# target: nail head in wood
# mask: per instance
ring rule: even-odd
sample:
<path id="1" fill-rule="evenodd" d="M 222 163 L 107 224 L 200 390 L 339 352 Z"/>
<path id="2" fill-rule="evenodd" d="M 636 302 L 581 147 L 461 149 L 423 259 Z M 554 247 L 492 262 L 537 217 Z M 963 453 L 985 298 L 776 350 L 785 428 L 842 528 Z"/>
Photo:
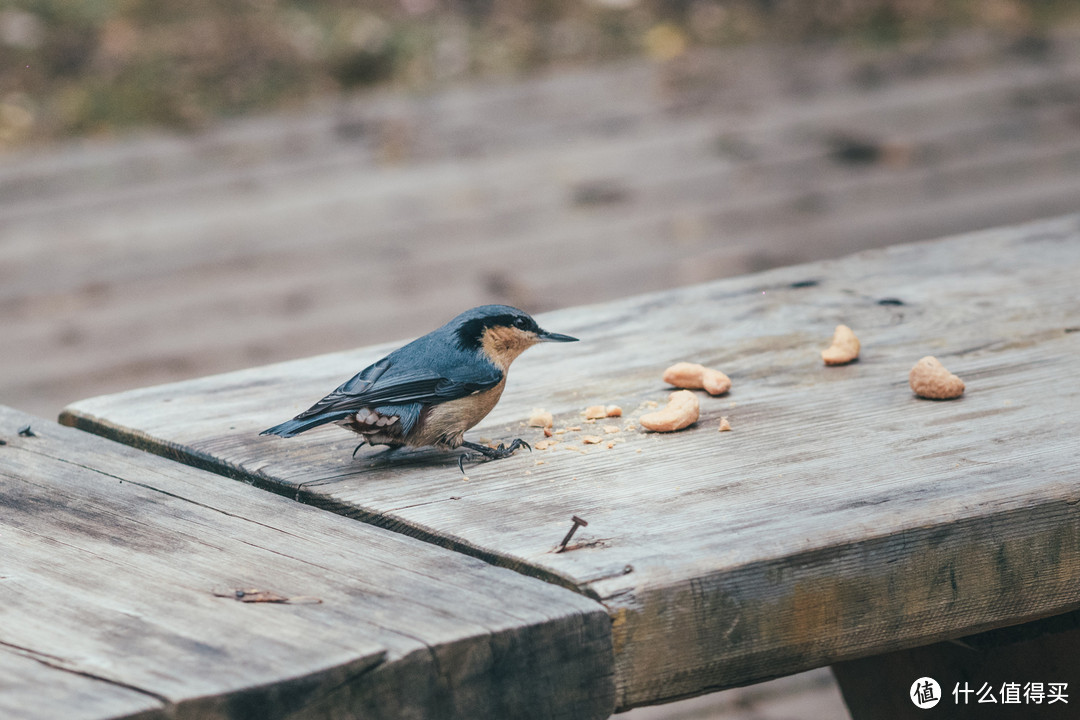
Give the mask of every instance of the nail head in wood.
<path id="1" fill-rule="evenodd" d="M 576 532 L 579 526 L 587 526 L 588 522 L 581 518 L 573 514 L 572 519 L 573 525 L 560 544 L 556 552 L 563 552 L 571 539 Z"/>

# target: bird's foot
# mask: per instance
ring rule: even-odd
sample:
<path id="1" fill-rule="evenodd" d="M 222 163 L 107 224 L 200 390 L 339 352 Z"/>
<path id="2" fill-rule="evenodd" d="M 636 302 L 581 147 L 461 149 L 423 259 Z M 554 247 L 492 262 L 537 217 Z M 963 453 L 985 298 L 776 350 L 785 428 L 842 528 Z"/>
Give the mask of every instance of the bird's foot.
<path id="1" fill-rule="evenodd" d="M 362 447 L 366 444 L 366 440 L 361 440 L 361 441 L 356 447 L 352 453 L 352 458 L 355 459 L 356 454 L 359 450 Z"/>
<path id="2" fill-rule="evenodd" d="M 383 443 L 370 443 L 367 438 L 366 438 L 357 445 L 352 454 L 353 460 L 360 449 L 366 445 L 370 447 L 375 447 L 375 446 Z M 386 455 L 398 450 L 403 446 L 399 444 L 390 444 L 380 453 L 376 456 L 381 456 Z"/>
<path id="3" fill-rule="evenodd" d="M 525 447 L 531 451 L 531 447 L 527 442 L 519 438 L 512 441 L 510 445 L 501 444 L 496 448 L 467 441 L 462 442 L 462 446 L 480 453 L 489 459 L 500 459 L 511 456 L 519 447 Z"/>
<path id="4" fill-rule="evenodd" d="M 512 441 L 509 446 L 502 444 L 495 448 L 467 441 L 462 442 L 461 446 L 479 453 L 490 460 L 506 458 L 513 454 L 518 448 L 523 447 L 531 451 L 532 449 L 528 443 L 522 439 L 519 438 Z M 464 452 L 459 458 L 458 465 L 463 475 L 464 473 L 463 464 L 468 454 Z"/>

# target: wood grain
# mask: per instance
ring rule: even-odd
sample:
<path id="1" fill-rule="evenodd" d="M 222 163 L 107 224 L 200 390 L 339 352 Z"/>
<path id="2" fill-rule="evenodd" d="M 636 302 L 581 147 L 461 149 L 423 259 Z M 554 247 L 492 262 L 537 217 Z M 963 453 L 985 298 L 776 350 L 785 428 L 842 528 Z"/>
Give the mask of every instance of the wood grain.
<path id="1" fill-rule="evenodd" d="M 610 620 L 600 605 L 569 591 L 392 533 L 342 518 L 176 463 L 0 407 L 0 535 L 4 542 L 0 578 L 0 716 L 24 718 L 287 718 L 516 717 L 605 718 L 613 708 Z M 294 601 L 289 604 L 237 602 L 236 589 L 260 589 Z M 29 423 L 34 437 L 16 432 Z"/>
<path id="2" fill-rule="evenodd" d="M 257 432 L 303 408 L 397 343 L 82 401 L 64 411 L 64 422 L 576 589 L 604 603 L 613 621 L 619 709 L 712 691 L 848 659 L 937 641 L 1080 606 L 1080 467 L 1074 430 L 1080 420 L 1077 360 L 1080 355 L 1080 217 L 1071 217 L 883 250 L 545 315 L 542 326 L 583 338 L 572 346 L 536 348 L 515 362 L 502 402 L 471 437 L 540 439 L 540 430 L 522 425 L 533 406 L 553 411 L 557 428 L 581 424 L 552 449 L 467 467 L 468 482 L 456 471 L 456 456 L 427 450 L 384 455 L 364 449 L 352 460 L 353 438 L 334 427 L 287 441 L 257 437 Z M 649 401 L 664 401 L 663 368 L 683 359 L 726 371 L 735 384 L 729 396 L 702 399 L 699 424 L 672 436 L 619 430 L 614 447 L 581 444 L 581 437 L 603 427 L 584 423 L 580 412 L 593 403 L 619 403 L 631 422 Z M 931 353 L 968 383 L 964 398 L 948 402 L 920 401 L 906 386 L 910 366 Z M 850 366 L 825 368 L 819 354 L 840 322 L 851 326 L 862 340 L 862 358 Z M 552 553 L 574 513 L 588 520 L 570 552 Z M 729 416 L 733 432 L 717 433 L 720 417 Z"/>

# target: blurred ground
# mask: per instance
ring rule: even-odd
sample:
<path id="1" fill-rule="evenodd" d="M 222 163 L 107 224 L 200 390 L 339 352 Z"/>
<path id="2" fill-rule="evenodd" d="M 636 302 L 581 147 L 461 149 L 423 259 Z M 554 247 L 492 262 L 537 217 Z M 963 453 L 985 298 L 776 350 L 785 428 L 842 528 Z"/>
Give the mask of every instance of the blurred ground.
<path id="1" fill-rule="evenodd" d="M 152 134 L 119 142 L 85 142 L 7 155 L 0 167 L 0 401 L 48 417 L 81 397 L 416 335 L 428 331 L 467 306 L 503 301 L 535 311 L 594 302 L 880 246 L 1075 211 L 1080 187 L 1080 32 L 1064 29 L 1031 45 L 976 32 L 884 51 L 841 45 L 791 47 L 762 45 L 694 53 L 666 63 L 639 61 L 414 95 L 384 92 L 302 113 L 236 120 L 192 136 Z"/>
<path id="2" fill-rule="evenodd" d="M 849 717 L 840 692 L 830 671 L 825 667 L 815 670 L 755 685 L 659 706 L 640 708 L 615 716 L 619 720 L 844 720 Z"/>
<path id="3" fill-rule="evenodd" d="M 474 303 L 507 302 L 535 311 L 594 302 L 873 247 L 1073 212 L 1080 194 L 1080 31 L 1065 26 L 1032 36 L 978 29 L 882 45 L 834 42 L 685 49 L 661 61 L 640 58 L 428 91 L 381 90 L 299 111 L 209 123 L 199 132 L 74 142 L 8 152 L 0 160 L 0 403 L 53 418 L 66 403 L 89 396 L 421 334 Z M 842 705 L 827 672 L 819 671 L 761 686 L 632 713 L 627 718 L 827 719 L 841 716 Z"/>
<path id="4" fill-rule="evenodd" d="M 263 0 L 10 0 L 0 4 L 0 149 L 76 136 L 107 136 L 149 126 L 197 131 L 220 118 L 304 105 L 310 99 L 361 88 L 384 87 L 422 91 L 465 80 L 521 77 L 643 55 L 665 61 L 696 49 L 726 47 L 765 40 L 785 44 L 839 40 L 885 50 L 903 42 L 929 42 L 959 28 L 974 28 L 1012 39 L 1038 39 L 1063 24 L 1080 20 L 1080 5 L 1068 0 L 566 0 Z"/>

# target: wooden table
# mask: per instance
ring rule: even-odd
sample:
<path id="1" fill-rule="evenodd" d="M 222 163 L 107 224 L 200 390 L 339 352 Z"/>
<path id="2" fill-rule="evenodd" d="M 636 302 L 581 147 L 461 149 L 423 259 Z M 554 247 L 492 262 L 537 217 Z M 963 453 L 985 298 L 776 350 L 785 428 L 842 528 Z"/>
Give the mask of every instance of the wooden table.
<path id="1" fill-rule="evenodd" d="M 103 719 L 374 718 L 606 718 L 613 707 L 610 624 L 600 605 L 562 588 L 394 533 L 343 518 L 171 461 L 0 407 L 0 690 L 0 717 L 13 720 Z"/>
<path id="2" fill-rule="evenodd" d="M 544 315 L 542 326 L 582 338 L 573 346 L 541 346 L 516 362 L 502 401 L 472 438 L 541 440 L 540 430 L 522 426 L 531 408 L 544 407 L 556 415 L 559 444 L 497 462 L 467 465 L 467 482 L 456 469 L 457 455 L 433 451 L 353 452 L 354 438 L 333 426 L 289 441 L 257 436 L 258 431 L 293 415 L 399 342 L 77 402 L 63 413 L 63 422 L 575 590 L 602 605 L 611 619 L 617 709 L 718 690 L 820 666 L 933 643 L 1080 608 L 1080 456 L 1076 432 L 1080 419 L 1080 217 L 1067 218 L 906 246 Z M 676 434 L 644 434 L 634 422 L 648 403 L 666 399 L 662 369 L 682 359 L 723 369 L 735 382 L 728 397 L 701 397 L 702 415 L 697 425 Z M 966 395 L 954 401 L 919 400 L 908 390 L 908 370 L 924 355 L 935 355 L 968 383 Z M 864 345 L 859 362 L 824 368 L 819 354 L 839 322 L 853 327 Z M 624 418 L 588 424 L 581 415 L 586 405 L 620 404 Z M 572 552 L 552 553 L 576 513 L 590 523 L 575 536 Z M 718 433 L 721 416 L 729 417 L 733 432 Z M 602 444 L 584 445 L 584 435 L 601 435 Z M 897 680 L 905 695 L 913 677 Z"/>

